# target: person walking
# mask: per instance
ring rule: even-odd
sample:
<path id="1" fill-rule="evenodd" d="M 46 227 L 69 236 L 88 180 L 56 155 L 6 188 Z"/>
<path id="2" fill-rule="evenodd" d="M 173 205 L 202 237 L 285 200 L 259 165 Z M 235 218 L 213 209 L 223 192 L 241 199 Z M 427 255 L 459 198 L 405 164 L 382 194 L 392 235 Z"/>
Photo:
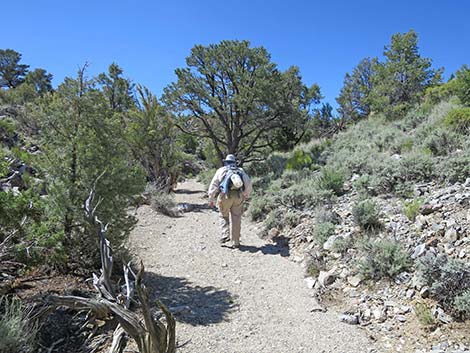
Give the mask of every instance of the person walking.
<path id="1" fill-rule="evenodd" d="M 237 249 L 240 245 L 241 219 L 243 213 L 244 201 L 248 199 L 252 191 L 252 183 L 248 175 L 242 168 L 238 167 L 236 157 L 232 154 L 228 154 L 223 162 L 224 166 L 217 170 L 210 184 L 208 191 L 209 200 L 209 204 L 212 208 L 217 197 L 217 205 L 219 212 L 219 221 L 221 229 L 220 243 L 223 245 L 232 241 L 232 244 L 228 246 Z"/>

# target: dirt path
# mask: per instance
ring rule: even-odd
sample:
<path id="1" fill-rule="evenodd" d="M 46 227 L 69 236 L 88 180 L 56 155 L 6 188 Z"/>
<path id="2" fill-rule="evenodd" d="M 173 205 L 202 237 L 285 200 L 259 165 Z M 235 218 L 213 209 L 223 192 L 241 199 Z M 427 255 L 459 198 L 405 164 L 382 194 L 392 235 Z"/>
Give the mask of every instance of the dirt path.
<path id="1" fill-rule="evenodd" d="M 216 212 L 204 208 L 188 213 L 179 218 L 171 218 L 157 214 L 148 207 L 141 207 L 138 212 L 139 223 L 131 236 L 131 243 L 137 256 L 143 259 L 148 273 L 146 280 L 152 290 L 165 304 L 176 309 L 179 352 L 216 353 L 232 353 L 355 352 L 369 352 L 372 346 L 364 331 L 357 327 L 341 323 L 336 313 L 310 312 L 318 306 L 303 281 L 303 270 L 288 259 L 286 250 L 264 242 L 255 234 L 254 225 L 245 219 L 242 228 L 242 246 L 239 251 L 223 248 L 217 242 L 218 227 Z M 203 197 L 202 185 L 191 180 L 180 185 L 176 201 L 203 206 L 206 202 Z"/>

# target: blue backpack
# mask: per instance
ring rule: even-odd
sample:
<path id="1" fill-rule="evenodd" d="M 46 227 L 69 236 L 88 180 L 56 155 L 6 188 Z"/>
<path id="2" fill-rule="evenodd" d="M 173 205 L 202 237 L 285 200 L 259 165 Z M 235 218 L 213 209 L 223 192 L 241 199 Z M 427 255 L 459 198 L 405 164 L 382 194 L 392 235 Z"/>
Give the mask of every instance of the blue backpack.
<path id="1" fill-rule="evenodd" d="M 227 195 L 229 191 L 234 190 L 244 190 L 243 174 L 242 170 L 235 166 L 231 166 L 226 173 L 219 187 L 221 194 Z"/>

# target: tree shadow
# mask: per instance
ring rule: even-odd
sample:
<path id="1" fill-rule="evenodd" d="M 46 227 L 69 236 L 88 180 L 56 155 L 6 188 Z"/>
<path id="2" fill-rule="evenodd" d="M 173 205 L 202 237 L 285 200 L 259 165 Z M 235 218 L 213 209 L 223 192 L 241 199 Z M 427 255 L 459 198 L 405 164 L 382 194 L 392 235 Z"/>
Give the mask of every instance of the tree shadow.
<path id="1" fill-rule="evenodd" d="M 288 239 L 284 237 L 278 237 L 271 239 L 276 243 L 272 244 L 266 244 L 260 247 L 253 246 L 247 245 L 240 245 L 238 250 L 241 251 L 248 252 L 252 253 L 261 252 L 266 255 L 279 255 L 283 257 L 288 257 L 290 254 L 290 250 L 288 244 Z"/>
<path id="2" fill-rule="evenodd" d="M 235 299 L 227 290 L 216 288 L 211 286 L 203 287 L 194 284 L 184 278 L 176 277 L 169 277 L 158 275 L 152 272 L 145 272 L 144 279 L 146 285 L 150 290 L 150 301 L 158 299 L 164 303 L 174 314 L 177 321 L 184 322 L 196 326 L 200 325 L 204 326 L 224 321 L 227 321 L 228 316 L 237 306 Z"/>
<path id="3" fill-rule="evenodd" d="M 183 202 L 185 203 L 178 203 L 176 207 L 179 211 L 184 213 L 193 212 L 201 212 L 205 210 L 215 210 L 215 208 L 210 206 L 206 203 L 200 204 L 193 203 L 189 203 Z"/>
<path id="4" fill-rule="evenodd" d="M 201 190 L 197 190 L 181 189 L 177 189 L 173 191 L 176 194 L 185 194 L 189 195 L 196 194 L 204 193 L 207 191 Z"/>

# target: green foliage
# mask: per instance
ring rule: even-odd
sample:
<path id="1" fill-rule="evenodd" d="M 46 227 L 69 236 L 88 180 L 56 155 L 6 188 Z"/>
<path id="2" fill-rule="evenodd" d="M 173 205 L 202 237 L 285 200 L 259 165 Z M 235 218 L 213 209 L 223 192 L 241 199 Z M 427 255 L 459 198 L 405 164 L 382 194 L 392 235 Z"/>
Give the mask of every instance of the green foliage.
<path id="1" fill-rule="evenodd" d="M 334 234 L 335 229 L 335 225 L 329 222 L 322 222 L 324 223 L 319 223 L 315 225 L 314 232 L 314 237 L 316 241 L 319 245 L 323 245 L 328 239 L 329 238 Z"/>
<path id="2" fill-rule="evenodd" d="M 458 182 L 464 182 L 470 175 L 470 146 L 468 146 L 461 152 L 453 155 L 442 160 L 439 164 L 437 168 L 438 174 L 439 179 L 445 181 L 453 183 Z"/>
<path id="3" fill-rule="evenodd" d="M 134 85 L 131 81 L 122 77 L 124 71 L 116 63 L 112 63 L 108 68 L 108 72 L 99 74 L 96 81 L 101 85 L 103 93 L 107 100 L 109 105 L 109 108 L 116 112 L 124 112 L 134 107 L 133 89 Z"/>
<path id="4" fill-rule="evenodd" d="M 408 201 L 405 201 L 403 209 L 403 211 L 405 215 L 409 220 L 414 221 L 415 221 L 416 217 L 419 213 L 419 210 L 422 204 L 423 204 L 423 200 L 419 198 Z"/>
<path id="5" fill-rule="evenodd" d="M 463 317 L 468 318 L 470 317 L 470 289 L 467 289 L 455 297 L 453 305 L 456 311 L 460 313 Z"/>
<path id="6" fill-rule="evenodd" d="M 128 119 L 126 123 L 125 139 L 132 152 L 133 157 L 140 162 L 142 168 L 146 171 L 147 177 L 150 181 L 163 190 L 168 192 L 171 186 L 172 176 L 178 175 L 183 164 L 184 154 L 179 147 L 178 142 L 178 132 L 173 124 L 171 116 L 167 112 L 158 102 L 156 97 L 146 88 L 138 86 L 139 102 L 139 109 L 135 109 L 129 112 Z M 121 109 L 125 109 L 125 105 L 122 101 L 118 106 Z"/>
<path id="7" fill-rule="evenodd" d="M 370 106 L 369 97 L 372 87 L 372 81 L 374 73 L 374 69 L 377 64 L 377 58 L 365 58 L 355 67 L 351 74 L 346 74 L 343 87 L 341 89 L 339 97 L 336 99 L 340 107 L 339 110 L 340 115 L 343 119 L 355 121 L 365 118 L 370 114 Z"/>
<path id="8" fill-rule="evenodd" d="M 352 212 L 355 222 L 363 229 L 367 231 L 373 230 L 377 229 L 381 227 L 380 216 L 380 211 L 377 204 L 371 200 L 363 200 L 355 204 L 352 210 Z"/>
<path id="9" fill-rule="evenodd" d="M 171 195 L 167 193 L 162 191 L 159 187 L 153 184 L 149 183 L 146 187 L 144 194 L 147 196 L 150 201 L 150 206 L 156 211 L 161 213 L 165 215 L 171 216 L 173 217 L 179 215 L 175 210 L 176 204 L 174 199 Z"/>
<path id="10" fill-rule="evenodd" d="M 136 220 L 127 211 L 133 197 L 144 189 L 144 176 L 141 169 L 130 161 L 132 156 L 125 139 L 121 122 L 109 107 L 103 93 L 95 88 L 92 81 L 86 79 L 82 69 L 76 79 L 67 78 L 54 95 L 44 97 L 41 102 L 41 114 L 39 120 L 42 132 L 41 137 L 42 158 L 40 168 L 48 180 L 48 209 L 50 219 L 59 220 L 60 228 L 65 238 L 64 243 L 71 258 L 85 266 L 94 266 L 99 258 L 96 252 L 98 250 L 95 225 L 91 224 L 83 211 L 83 203 L 87 198 L 91 189 L 95 187 L 95 200 L 100 203 L 95 215 L 101 220 L 110 224 L 107 235 L 114 248 L 119 248 Z"/>
<path id="11" fill-rule="evenodd" d="M 444 255 L 435 256 L 429 255 L 421 259 L 418 266 L 419 272 L 425 284 L 430 287 L 433 296 L 445 309 L 450 310 L 454 314 L 461 317 L 470 317 L 469 303 L 470 281 L 470 269 L 467 264 L 459 260 L 451 259 Z"/>
<path id="12" fill-rule="evenodd" d="M 448 83 L 450 84 L 453 83 L 453 88 L 456 94 L 460 100 L 462 104 L 466 106 L 470 106 L 470 69 L 467 65 L 463 65 L 461 69 L 458 70 L 455 74 L 455 79 Z"/>
<path id="13" fill-rule="evenodd" d="M 341 195 L 343 192 L 343 185 L 345 181 L 345 177 L 344 173 L 339 170 L 337 170 L 327 167 L 321 168 L 320 174 L 317 180 L 319 188 L 323 190 L 330 190 L 336 195 Z"/>
<path id="14" fill-rule="evenodd" d="M 336 238 L 332 245 L 332 249 L 331 247 L 332 252 L 339 253 L 344 253 L 346 252 L 354 246 L 354 239 L 350 236 L 348 237 L 340 237 Z"/>
<path id="15" fill-rule="evenodd" d="M 420 323 L 424 326 L 434 326 L 436 323 L 435 319 L 429 307 L 426 303 L 423 303 L 417 302 L 414 308 L 414 311 Z"/>
<path id="16" fill-rule="evenodd" d="M 273 196 L 268 194 L 263 195 L 255 195 L 251 201 L 248 209 L 248 213 L 250 216 L 251 220 L 256 221 L 262 220 L 268 213 L 274 209 L 279 206 Z"/>
<path id="17" fill-rule="evenodd" d="M 25 316 L 25 309 L 22 305 L 19 299 L 5 297 L 1 297 L 0 300 L 0 353 L 27 353 L 36 351 L 36 339 L 38 328 L 29 321 Z"/>
<path id="18" fill-rule="evenodd" d="M 459 132 L 463 134 L 468 134 L 470 131 L 470 106 L 465 108 L 455 109 L 451 111 L 447 115 L 444 120 L 444 124 Z"/>
<path id="19" fill-rule="evenodd" d="M 30 86 L 34 88 L 36 92 L 40 95 L 42 95 L 53 91 L 52 84 L 52 78 L 53 78 L 52 74 L 47 73 L 47 71 L 40 68 L 34 69 L 36 70 L 31 71 L 26 75 L 25 79 L 25 83 Z"/>
<path id="20" fill-rule="evenodd" d="M 309 168 L 312 164 L 313 160 L 311 156 L 305 152 L 301 150 L 295 150 L 292 154 L 287 161 L 286 165 L 286 169 L 289 170 L 301 170 L 305 168 Z"/>
<path id="21" fill-rule="evenodd" d="M 20 64 L 21 58 L 21 54 L 11 49 L 0 49 L 0 88 L 15 88 L 24 82 L 24 78 L 28 71 L 29 65 Z"/>
<path id="22" fill-rule="evenodd" d="M 199 173 L 197 177 L 197 180 L 203 184 L 204 184 L 205 188 L 205 190 L 208 190 L 210 184 L 212 179 L 215 174 L 217 170 L 218 169 L 208 169 Z"/>
<path id="23" fill-rule="evenodd" d="M 253 48 L 248 41 L 223 41 L 209 46 L 196 45 L 192 48 L 190 56 L 186 59 L 187 67 L 175 70 L 178 80 L 165 89 L 163 98 L 166 105 L 171 111 L 180 115 L 177 123 L 180 128 L 190 134 L 197 136 L 210 138 L 221 162 L 227 152 L 236 154 L 242 163 L 264 155 L 267 151 L 277 149 L 288 150 L 301 140 L 305 133 L 305 129 L 310 117 L 310 105 L 318 103 L 320 96 L 319 87 L 315 85 L 308 87 L 303 84 L 298 67 L 292 67 L 282 73 L 271 60 L 268 52 L 262 47 Z"/>
<path id="24" fill-rule="evenodd" d="M 321 266 L 318 261 L 309 261 L 306 268 L 306 275 L 315 278 L 317 278 L 320 273 L 321 269 Z"/>
<path id="25" fill-rule="evenodd" d="M 412 265 L 412 261 L 408 253 L 404 251 L 398 242 L 385 239 L 378 239 L 380 240 L 366 241 L 363 245 L 365 259 L 359 263 L 359 271 L 365 278 L 378 280 L 383 277 L 388 277 L 393 278 L 400 273 L 409 269 Z"/>
<path id="26" fill-rule="evenodd" d="M 313 209 L 314 207 L 331 200 L 333 196 L 331 190 L 319 190 L 315 181 L 306 179 L 283 190 L 279 193 L 278 197 L 283 205 L 297 209 Z"/>
<path id="27" fill-rule="evenodd" d="M 445 156 L 451 153 L 461 146 L 461 136 L 447 129 L 440 128 L 436 128 L 425 138 L 422 144 L 425 150 L 430 151 L 433 156 Z"/>
<path id="28" fill-rule="evenodd" d="M 431 69 L 431 60 L 426 58 L 421 57 L 418 51 L 418 35 L 412 30 L 406 33 L 398 33 L 392 36 L 390 45 L 385 47 L 384 54 L 387 60 L 374 66 L 375 73 L 372 80 L 372 89 L 370 95 L 370 100 L 373 110 L 379 112 L 383 112 L 388 119 L 393 119 L 404 117 L 414 104 L 418 102 L 427 88 L 441 81 L 441 71 L 437 70 Z"/>

